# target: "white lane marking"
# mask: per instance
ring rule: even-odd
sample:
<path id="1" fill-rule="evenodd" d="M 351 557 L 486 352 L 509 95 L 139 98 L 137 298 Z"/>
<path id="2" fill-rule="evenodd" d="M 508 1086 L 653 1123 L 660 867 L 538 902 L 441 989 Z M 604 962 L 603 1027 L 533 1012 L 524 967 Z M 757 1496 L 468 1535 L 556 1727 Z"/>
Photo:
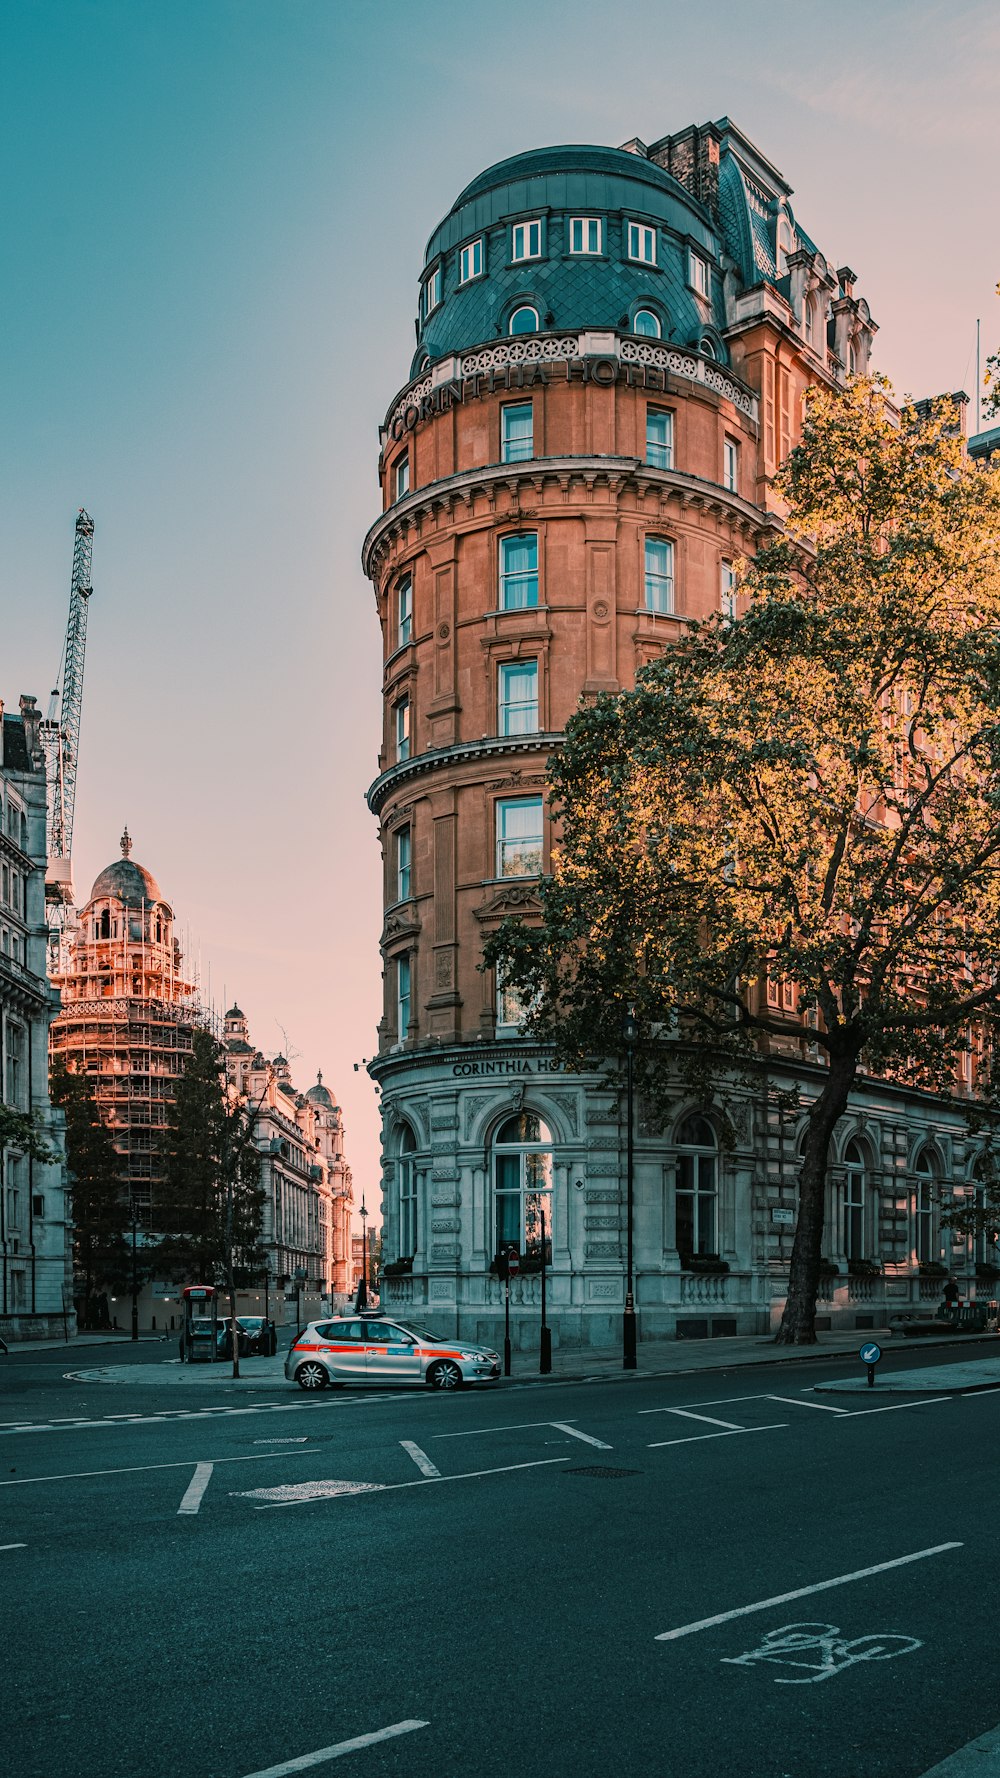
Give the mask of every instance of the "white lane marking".
<path id="1" fill-rule="evenodd" d="M 849 1414 L 850 1410 L 795 1398 L 789 1398 L 777 1395 L 768 1395 L 764 1399 L 784 1404 L 823 1411 L 837 1415 Z"/>
<path id="2" fill-rule="evenodd" d="M 194 1475 L 178 1507 L 178 1514 L 197 1514 L 205 1491 L 212 1474 L 214 1465 L 210 1462 L 197 1462 Z"/>
<path id="3" fill-rule="evenodd" d="M 548 1421 L 540 1422 L 514 1423 L 506 1425 L 433 1435 L 434 1439 L 480 1436 L 517 1430 L 552 1426 L 552 1422 Z"/>
<path id="4" fill-rule="evenodd" d="M 429 1478 L 436 1478 L 440 1476 L 441 1472 L 420 1447 L 411 1441 L 405 1440 L 399 1440 L 401 1446 L 413 1460 L 421 1474 Z"/>
<path id="5" fill-rule="evenodd" d="M 314 1500 L 381 1491 L 382 1485 L 363 1482 L 330 1480 L 285 1485 L 249 1491 L 233 1491 L 232 1497 L 265 1502 L 271 1505 L 292 1505 Z"/>
<path id="6" fill-rule="evenodd" d="M 28 1546 L 24 1543 L 11 1543 L 9 1544 L 0 1545 L 0 1551 L 19 1549 L 22 1549 Z"/>
<path id="7" fill-rule="evenodd" d="M 791 1591 L 757 1602 L 680 1626 L 657 1635 L 654 1640 L 674 1640 L 787 1602 L 841 1586 L 963 1547 L 962 1541 L 951 1541 L 882 1563 Z"/>
<path id="8" fill-rule="evenodd" d="M 767 1399 L 762 1393 L 725 1398 L 716 1398 L 706 1401 L 697 1402 L 689 1405 L 696 1408 L 718 1405 L 725 1405 Z M 636 1411 L 641 1415 L 657 1414 L 677 1411 L 669 1406 L 650 1409 Z"/>
<path id="9" fill-rule="evenodd" d="M 129 1473 L 142 1473 L 181 1467 L 190 1469 L 192 1459 L 182 1461 L 107 1469 L 98 1471 L 71 1472 L 33 1477 L 26 1477 L 0 1482 L 0 1487 L 26 1485 L 70 1479 L 84 1479 Z M 216 1464 L 265 1460 L 281 1456 L 309 1454 L 305 1451 L 271 1451 L 213 1459 Z"/>
<path id="10" fill-rule="evenodd" d="M 553 1459 L 537 1460 L 530 1462 L 503 1466 L 475 1472 L 465 1472 L 451 1476 L 429 1477 L 397 1484 L 375 1485 L 375 1490 L 384 1492 L 417 1487 L 440 1485 L 442 1483 L 465 1479 L 476 1479 L 481 1477 L 568 1462 L 567 1456 Z M 354 1492 L 369 1491 L 372 1485 L 362 1484 L 348 1484 Z M 275 1505 L 292 1505 L 302 1503 L 298 1501 L 285 1501 Z M 265 1505 L 255 1510 L 274 1510 Z"/>
<path id="11" fill-rule="evenodd" d="M 307 1434 L 297 1437 L 254 1439 L 255 1445 L 286 1445 L 307 1443 L 308 1439 Z"/>
<path id="12" fill-rule="evenodd" d="M 952 1399 L 952 1397 L 945 1395 L 938 1397 L 933 1397 L 923 1400 L 906 1403 L 894 1404 L 883 1407 L 860 1410 L 846 1410 L 846 1417 L 862 1417 L 867 1415 L 892 1411 L 899 1411 L 909 1408 L 917 1408 Z"/>
<path id="13" fill-rule="evenodd" d="M 559 1430 L 590 1445 L 603 1450 L 610 1450 L 614 1448 L 612 1445 L 579 1430 L 567 1422 L 549 1422 L 554 1429 Z"/>
<path id="14" fill-rule="evenodd" d="M 701 1435 L 692 1435 L 667 1441 L 659 1441 L 648 1444 L 647 1448 L 654 1449 L 695 1442 L 704 1442 L 710 1439 L 718 1439 L 736 1436 L 745 1436 L 769 1430 L 786 1429 L 789 1423 L 773 1423 L 762 1426 L 739 1428 Z"/>
<path id="15" fill-rule="evenodd" d="M 388 1726 L 380 1730 L 348 1740 L 246 1775 L 246 1778 L 288 1778 L 291 1774 L 306 1770 L 321 1763 L 430 1725 L 427 1721 L 409 1719 Z"/>
<path id="16" fill-rule="evenodd" d="M 733 1431 L 741 1431 L 745 1429 L 734 1423 L 680 1408 L 670 1408 L 666 1411 L 672 1414 L 698 1421 Z"/>

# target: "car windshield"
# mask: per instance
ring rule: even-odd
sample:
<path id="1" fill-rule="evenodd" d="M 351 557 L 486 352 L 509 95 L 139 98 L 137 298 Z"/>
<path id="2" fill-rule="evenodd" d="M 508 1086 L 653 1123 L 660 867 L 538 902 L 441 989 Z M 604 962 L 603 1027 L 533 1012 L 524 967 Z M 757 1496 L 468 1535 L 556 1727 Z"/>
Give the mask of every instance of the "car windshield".
<path id="1" fill-rule="evenodd" d="M 259 1329 L 263 1323 L 263 1317 L 257 1316 L 240 1316 L 240 1325 L 247 1329 Z"/>

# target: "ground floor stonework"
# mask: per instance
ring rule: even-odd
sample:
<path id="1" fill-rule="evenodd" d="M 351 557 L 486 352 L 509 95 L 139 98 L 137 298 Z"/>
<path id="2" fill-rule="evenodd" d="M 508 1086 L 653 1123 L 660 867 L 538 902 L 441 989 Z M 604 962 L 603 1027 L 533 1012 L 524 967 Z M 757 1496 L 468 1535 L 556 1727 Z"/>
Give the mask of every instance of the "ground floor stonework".
<path id="1" fill-rule="evenodd" d="M 568 1073 L 538 1044 L 518 1041 L 396 1052 L 373 1064 L 383 1109 L 383 1307 L 495 1346 L 504 1338 L 505 1286 L 497 1272 L 497 1254 L 516 1252 L 520 1270 L 510 1282 L 511 1338 L 516 1350 L 538 1346 L 543 1292 L 554 1346 L 600 1349 L 620 1341 L 626 1277 L 627 1209 L 625 1096 L 610 1075 Z M 633 1223 L 635 1291 L 639 1338 L 703 1338 L 773 1332 L 783 1310 L 796 1212 L 798 1167 L 805 1108 L 824 1078 L 820 1067 L 773 1057 L 751 1085 L 722 1084 L 705 1103 L 694 1103 L 680 1086 L 667 1116 L 654 1118 L 638 1100 L 634 1126 Z M 950 1204 L 977 1192 L 978 1143 L 967 1130 L 963 1104 L 864 1081 L 837 1130 L 830 1170 L 818 1326 L 860 1330 L 935 1313 L 951 1277 L 965 1300 L 998 1296 L 994 1246 L 954 1232 L 942 1220 Z"/>

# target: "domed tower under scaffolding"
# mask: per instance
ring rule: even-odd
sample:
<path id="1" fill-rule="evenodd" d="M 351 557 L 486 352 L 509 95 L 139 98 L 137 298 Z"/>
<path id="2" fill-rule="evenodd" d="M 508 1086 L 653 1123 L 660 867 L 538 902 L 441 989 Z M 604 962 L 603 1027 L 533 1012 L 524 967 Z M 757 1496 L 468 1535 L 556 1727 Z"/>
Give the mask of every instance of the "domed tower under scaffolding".
<path id="1" fill-rule="evenodd" d="M 92 1079 L 97 1103 L 121 1157 L 121 1174 L 136 1220 L 147 1229 L 155 1227 L 155 1206 L 163 1181 L 158 1141 L 192 1042 L 193 1028 L 204 1020 L 196 985 L 184 970 L 180 945 L 174 935 L 174 914 L 152 873 L 132 858 L 132 842 L 126 827 L 121 840 L 121 856 L 100 872 L 75 926 L 68 932 L 62 964 L 52 980 L 61 993 L 61 1009 L 51 1028 L 50 1059 Z"/>

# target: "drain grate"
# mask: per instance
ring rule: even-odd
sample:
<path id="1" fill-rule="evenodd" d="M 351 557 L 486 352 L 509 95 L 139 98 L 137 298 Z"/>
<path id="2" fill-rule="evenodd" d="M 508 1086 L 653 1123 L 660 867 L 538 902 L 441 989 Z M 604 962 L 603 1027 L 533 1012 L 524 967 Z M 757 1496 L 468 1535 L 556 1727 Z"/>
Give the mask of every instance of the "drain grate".
<path id="1" fill-rule="evenodd" d="M 563 1473 L 567 1474 L 588 1476 L 603 1479 L 614 1479 L 641 1474 L 639 1470 L 602 1465 L 591 1465 L 567 1469 Z"/>

